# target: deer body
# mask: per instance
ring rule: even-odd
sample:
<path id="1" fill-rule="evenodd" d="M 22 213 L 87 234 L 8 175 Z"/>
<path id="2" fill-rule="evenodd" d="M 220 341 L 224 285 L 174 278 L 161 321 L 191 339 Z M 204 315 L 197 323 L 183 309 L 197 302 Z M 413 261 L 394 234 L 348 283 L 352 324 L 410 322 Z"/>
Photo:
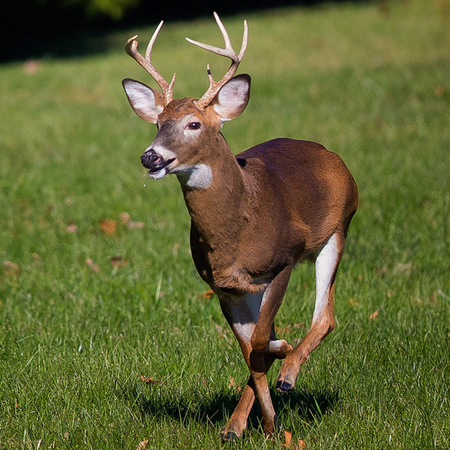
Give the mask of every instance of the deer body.
<path id="1" fill-rule="evenodd" d="M 127 51 L 152 74 L 162 89 L 162 94 L 137 81 L 126 79 L 123 84 L 131 105 L 140 117 L 158 125 L 158 135 L 142 156 L 142 162 L 153 178 L 159 179 L 168 174 L 177 174 L 191 219 L 191 251 L 197 271 L 218 296 L 222 310 L 236 336 L 250 371 L 250 377 L 236 408 L 222 432 L 224 439 L 240 436 L 246 427 L 247 418 L 256 397 L 260 402 L 264 428 L 268 434 L 272 433 L 277 421 L 270 396 L 266 375 L 275 358 L 284 359 L 277 381 L 277 389 L 285 393 L 293 388 L 301 365 L 334 327 L 333 307 L 335 275 L 344 249 L 347 230 L 357 206 L 358 198 L 356 184 L 347 168 L 338 156 L 317 143 L 287 139 L 276 139 L 258 145 L 234 157 L 220 130 L 223 123 L 241 114 L 249 101 L 250 79 L 247 75 L 233 76 L 245 50 L 247 34 L 245 25 L 244 42 L 239 56 L 234 53 L 223 25 L 215 16 L 224 36 L 226 50 L 192 42 L 216 53 L 224 52 L 233 62 L 223 81 L 215 82 L 210 74 L 210 89 L 200 101 L 189 98 L 173 101 L 171 89 L 175 76 L 170 85 L 152 68 L 150 57 L 151 49 L 161 24 L 152 38 L 144 60 L 137 51 L 137 43 L 133 37 L 127 44 Z M 275 338 L 274 320 L 282 301 L 293 267 L 306 258 L 316 261 L 316 302 L 311 327 L 302 341 L 294 348 L 284 340 Z"/>
<path id="2" fill-rule="evenodd" d="M 350 200 L 355 191 L 351 176 L 339 157 L 316 143 L 286 139 L 277 139 L 259 145 L 240 154 L 232 161 L 231 150 L 224 144 L 230 175 L 223 177 L 223 169 L 217 149 L 212 150 L 208 163 L 213 174 L 211 185 L 206 189 L 183 188 L 185 200 L 192 219 L 191 245 L 194 261 L 201 276 L 213 289 L 237 292 L 260 292 L 265 285 L 251 280 L 272 279 L 284 266 L 293 265 L 316 253 L 342 224 L 348 222 L 353 212 Z"/>

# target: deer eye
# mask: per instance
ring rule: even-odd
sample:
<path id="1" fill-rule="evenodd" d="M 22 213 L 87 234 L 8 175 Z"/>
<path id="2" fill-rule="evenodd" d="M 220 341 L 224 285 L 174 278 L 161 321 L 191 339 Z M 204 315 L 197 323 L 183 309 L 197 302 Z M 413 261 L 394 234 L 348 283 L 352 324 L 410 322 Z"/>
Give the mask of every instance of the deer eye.
<path id="1" fill-rule="evenodd" d="M 190 122 L 189 124 L 188 122 L 187 128 L 190 130 L 199 130 L 201 127 L 201 123 L 199 122 Z"/>

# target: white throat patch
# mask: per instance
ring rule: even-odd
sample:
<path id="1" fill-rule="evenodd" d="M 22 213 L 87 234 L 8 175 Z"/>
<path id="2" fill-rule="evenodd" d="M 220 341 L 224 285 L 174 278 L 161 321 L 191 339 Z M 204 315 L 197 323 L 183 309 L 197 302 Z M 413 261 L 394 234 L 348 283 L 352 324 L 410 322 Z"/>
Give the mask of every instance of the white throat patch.
<path id="1" fill-rule="evenodd" d="M 197 164 L 192 166 L 188 166 L 182 165 L 175 168 L 172 173 L 176 173 L 181 184 L 189 188 L 194 189 L 206 189 L 211 185 L 212 181 L 212 172 L 210 166 L 203 164 Z"/>

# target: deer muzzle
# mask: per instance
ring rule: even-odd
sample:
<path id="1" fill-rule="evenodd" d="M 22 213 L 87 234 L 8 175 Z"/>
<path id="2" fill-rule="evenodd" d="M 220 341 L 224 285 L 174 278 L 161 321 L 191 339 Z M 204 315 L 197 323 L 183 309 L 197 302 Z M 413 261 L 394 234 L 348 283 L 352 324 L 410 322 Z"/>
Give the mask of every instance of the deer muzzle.
<path id="1" fill-rule="evenodd" d="M 141 157 L 141 162 L 143 166 L 149 170 L 149 175 L 155 178 L 161 178 L 167 173 L 166 168 L 176 159 L 174 158 L 165 159 L 163 156 L 152 149 L 148 149 Z"/>

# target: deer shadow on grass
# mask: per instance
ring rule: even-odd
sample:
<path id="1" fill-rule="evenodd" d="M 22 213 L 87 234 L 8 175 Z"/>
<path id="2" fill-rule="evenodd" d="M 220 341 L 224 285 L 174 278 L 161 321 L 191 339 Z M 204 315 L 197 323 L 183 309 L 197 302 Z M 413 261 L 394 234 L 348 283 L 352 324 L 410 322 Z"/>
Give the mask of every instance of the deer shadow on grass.
<path id="1" fill-rule="evenodd" d="M 167 390 L 164 385 L 156 386 L 148 386 L 153 392 L 146 393 L 134 386 L 129 386 L 117 388 L 118 397 L 122 398 L 133 410 L 137 409 L 142 419 L 149 417 L 167 417 L 173 420 L 183 422 L 187 420 L 193 420 L 199 423 L 224 424 L 231 415 L 239 400 L 240 393 L 228 391 L 209 392 L 206 396 L 199 392 L 193 393 L 189 392 L 185 397 L 182 392 L 175 395 Z M 332 410 L 339 400 L 339 395 L 337 391 L 293 391 L 287 394 L 283 394 L 271 389 L 271 395 L 274 407 L 282 424 L 285 415 L 294 413 L 307 423 L 316 423 L 322 421 L 324 415 Z M 249 416 L 248 429 L 258 429 L 261 424 L 261 412 L 257 399 Z"/>

